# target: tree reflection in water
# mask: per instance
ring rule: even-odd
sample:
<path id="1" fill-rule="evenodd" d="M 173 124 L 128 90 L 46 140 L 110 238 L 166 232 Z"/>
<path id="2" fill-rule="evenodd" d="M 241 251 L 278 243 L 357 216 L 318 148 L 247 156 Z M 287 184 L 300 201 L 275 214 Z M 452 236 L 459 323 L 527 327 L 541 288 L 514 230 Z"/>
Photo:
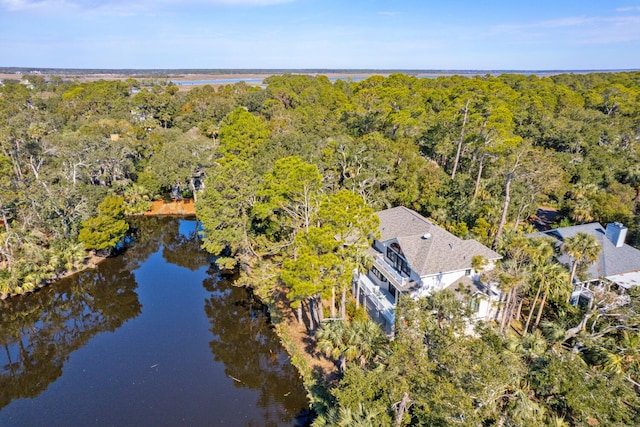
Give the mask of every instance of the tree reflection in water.
<path id="1" fill-rule="evenodd" d="M 133 218 L 132 227 L 138 230 L 134 247 L 118 257 L 27 296 L 0 300 L 0 419 L 20 424 L 49 424 L 52 411 L 59 411 L 55 423 L 62 425 L 84 424 L 101 418 L 111 424 L 178 423 L 182 416 L 190 417 L 194 425 L 223 419 L 245 425 L 265 426 L 294 424 L 296 415 L 304 413 L 308 405 L 302 383 L 270 326 L 261 304 L 253 299 L 246 289 L 234 286 L 231 280 L 221 278 L 210 265 L 210 257 L 200 248 L 195 221 L 175 218 Z M 111 351 L 117 351 L 125 365 L 98 360 L 100 367 L 82 375 L 96 386 L 88 391 L 65 374 L 79 367 L 70 354 L 83 347 L 84 357 L 111 357 Z M 109 339 L 107 354 L 99 346 L 87 345 L 98 333 L 116 331 Z M 42 392 L 59 379 L 64 385 L 64 397 Z M 161 406 L 151 410 L 142 403 L 150 399 Z M 148 388 L 139 383 L 126 383 L 128 378 L 145 379 Z M 79 401 L 67 402 L 65 397 L 74 395 Z M 306 424 L 307 418 L 299 418 L 298 425 Z M 144 358 L 153 353 L 153 362 Z M 124 329 L 119 327 L 134 318 Z M 28 401 L 18 399 L 38 397 Z"/>
<path id="2" fill-rule="evenodd" d="M 247 423 L 247 425 L 281 425 L 286 421 L 291 422 L 291 414 L 295 414 L 307 405 L 306 394 L 296 369 L 290 364 L 288 355 L 281 347 L 275 334 L 270 325 L 263 305 L 254 299 L 246 289 L 232 286 L 232 282 L 216 275 L 211 275 L 203 284 L 212 295 L 205 301 L 205 312 L 211 323 L 211 331 L 214 337 L 209 345 L 216 361 L 225 364 L 225 373 L 232 379 L 236 387 L 253 389 L 259 392 L 258 405 L 263 411 L 260 419 Z M 305 423 L 305 413 L 301 410 L 299 422 Z"/>
<path id="3" fill-rule="evenodd" d="M 80 273 L 30 295 L 16 297 L 0 302 L 0 344 L 4 350 L 0 357 L 0 410 L 14 399 L 35 397 L 43 391 L 62 374 L 63 365 L 71 353 L 85 345 L 96 334 L 106 331 L 114 331 L 126 321 L 139 315 L 142 309 L 135 291 L 137 286 L 133 274 L 127 270 L 108 268 L 101 268 Z M 117 287 L 111 285 L 118 282 Z"/>

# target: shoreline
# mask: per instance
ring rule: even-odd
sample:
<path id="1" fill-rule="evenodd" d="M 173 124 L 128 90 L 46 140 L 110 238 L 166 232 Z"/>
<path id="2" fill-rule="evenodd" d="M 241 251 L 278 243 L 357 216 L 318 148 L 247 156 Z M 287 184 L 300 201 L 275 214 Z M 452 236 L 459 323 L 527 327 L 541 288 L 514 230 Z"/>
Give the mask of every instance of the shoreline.
<path id="1" fill-rule="evenodd" d="M 7 79 L 20 80 L 24 76 L 56 77 L 83 80 L 112 79 L 161 80 L 165 79 L 186 80 L 205 78 L 212 79 L 247 78 L 256 78 L 287 74 L 316 76 L 323 75 L 330 77 L 368 76 L 398 74 L 426 76 L 452 76 L 457 75 L 476 76 L 508 74 L 541 75 L 608 73 L 620 73 L 640 71 L 636 68 L 604 69 L 480 69 L 473 68 L 467 69 L 426 69 L 362 68 L 347 69 L 335 68 L 311 68 L 289 69 L 284 68 L 246 69 L 110 69 L 23 67 L 0 67 L 0 79 Z"/>
<path id="2" fill-rule="evenodd" d="M 280 291 L 275 300 L 263 299 L 254 294 L 270 313 L 271 323 L 282 347 L 289 356 L 291 364 L 296 368 L 306 390 L 310 410 L 315 410 L 314 403 L 327 393 L 332 383 L 336 380 L 337 370 L 335 363 L 317 351 L 311 351 L 306 342 L 310 337 L 304 325 L 299 324 L 293 310 L 284 296 Z M 75 269 L 62 272 L 54 277 L 44 280 L 41 285 L 28 292 L 0 294 L 0 302 L 16 297 L 27 296 L 55 284 L 61 280 L 71 277 L 86 270 L 97 268 L 99 264 L 109 258 L 96 255 L 94 251 L 88 251 L 87 255 L 80 265 Z M 195 206 L 193 200 L 189 199 L 176 202 L 154 201 L 151 209 L 141 215 L 148 216 L 164 216 L 168 215 L 181 216 L 195 216 Z"/>
<path id="3" fill-rule="evenodd" d="M 302 340 L 307 334 L 304 326 L 298 323 L 293 311 L 284 297 L 272 302 L 262 300 L 256 295 L 269 309 L 276 316 L 272 317 L 276 331 L 291 358 L 297 360 L 296 366 L 301 375 L 308 381 L 314 379 L 309 377 L 313 368 L 320 368 L 325 373 L 325 377 L 331 377 L 335 372 L 335 367 L 332 362 L 322 355 L 315 355 L 306 351 Z M 194 199 L 184 199 L 180 201 L 166 202 L 162 200 L 153 201 L 151 209 L 141 215 L 148 216 L 163 216 L 167 215 L 182 216 L 196 216 Z M 8 294 L 5 299 L 15 296 L 27 295 L 53 284 L 58 281 L 72 276 L 88 269 L 93 269 L 110 257 L 101 257 L 90 251 L 78 269 L 64 271 L 57 276 L 47 280 L 39 287 L 31 291 L 19 294 Z"/>
<path id="4" fill-rule="evenodd" d="M 96 268 L 98 264 L 109 258 L 96 255 L 94 251 L 88 251 L 87 255 L 80 265 L 76 269 L 63 271 L 53 277 L 43 280 L 42 284 L 31 290 L 19 293 L 14 292 L 0 293 L 0 302 L 11 298 L 28 295 L 54 284 L 60 280 L 71 277 L 83 271 Z M 151 210 L 144 213 L 143 216 L 155 216 L 172 215 L 195 216 L 195 205 L 193 199 L 185 199 L 178 202 L 174 201 L 170 202 L 166 202 L 162 200 L 152 202 L 152 206 Z"/>
<path id="5" fill-rule="evenodd" d="M 176 215 L 181 215 L 196 216 L 195 203 L 193 199 L 183 199 L 181 200 L 168 202 L 161 200 L 152 201 L 152 205 L 151 210 L 143 213 L 142 215 L 147 216 Z"/>
<path id="6" fill-rule="evenodd" d="M 73 270 L 66 270 L 61 272 L 54 277 L 43 280 L 42 284 L 31 290 L 19 293 L 12 292 L 0 294 L 0 301 L 8 300 L 8 299 L 22 296 L 26 296 L 39 291 L 54 284 L 59 281 L 73 276 L 88 269 L 94 269 L 95 267 L 109 257 L 100 257 L 91 251 L 77 268 Z"/>

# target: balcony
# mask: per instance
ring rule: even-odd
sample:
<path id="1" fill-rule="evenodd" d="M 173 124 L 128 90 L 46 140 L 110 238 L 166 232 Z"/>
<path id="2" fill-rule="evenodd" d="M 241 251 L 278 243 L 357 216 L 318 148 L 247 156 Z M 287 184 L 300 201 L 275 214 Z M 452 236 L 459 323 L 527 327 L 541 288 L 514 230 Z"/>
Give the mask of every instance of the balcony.
<path id="1" fill-rule="evenodd" d="M 384 254 L 376 254 L 374 260 L 374 264 L 378 270 L 382 272 L 396 288 L 401 291 L 406 289 L 410 282 L 410 278 L 402 276 L 399 272 L 386 261 Z"/>
<path id="2" fill-rule="evenodd" d="M 366 306 L 370 316 L 375 320 L 379 317 L 383 317 L 388 325 L 393 325 L 395 316 L 395 304 L 392 302 L 393 298 L 389 292 L 376 285 L 364 274 L 360 274 L 359 277 L 361 293 L 365 295 L 366 301 L 362 303 Z"/>

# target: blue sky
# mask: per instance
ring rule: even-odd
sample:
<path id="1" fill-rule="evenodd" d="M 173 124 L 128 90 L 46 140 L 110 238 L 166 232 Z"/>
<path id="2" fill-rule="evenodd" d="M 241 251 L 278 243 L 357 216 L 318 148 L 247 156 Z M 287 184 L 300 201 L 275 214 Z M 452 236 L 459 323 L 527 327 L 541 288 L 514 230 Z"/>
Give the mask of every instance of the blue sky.
<path id="1" fill-rule="evenodd" d="M 79 0 L 0 0 L 0 66 L 86 68 L 197 68 L 220 69 L 228 68 L 415 69 L 533 70 L 640 69 L 640 1 L 586 0 L 483 1 L 479 0 Z"/>

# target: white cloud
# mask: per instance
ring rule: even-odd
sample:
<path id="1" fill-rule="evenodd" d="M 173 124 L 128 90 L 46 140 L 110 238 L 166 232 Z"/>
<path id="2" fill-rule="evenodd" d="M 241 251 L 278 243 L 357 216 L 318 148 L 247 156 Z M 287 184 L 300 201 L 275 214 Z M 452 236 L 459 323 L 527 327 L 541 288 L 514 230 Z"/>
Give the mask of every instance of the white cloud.
<path id="1" fill-rule="evenodd" d="M 616 8 L 615 10 L 618 12 L 627 12 L 636 11 L 640 11 L 640 6 L 631 6 L 633 7 L 628 7 Z"/>

